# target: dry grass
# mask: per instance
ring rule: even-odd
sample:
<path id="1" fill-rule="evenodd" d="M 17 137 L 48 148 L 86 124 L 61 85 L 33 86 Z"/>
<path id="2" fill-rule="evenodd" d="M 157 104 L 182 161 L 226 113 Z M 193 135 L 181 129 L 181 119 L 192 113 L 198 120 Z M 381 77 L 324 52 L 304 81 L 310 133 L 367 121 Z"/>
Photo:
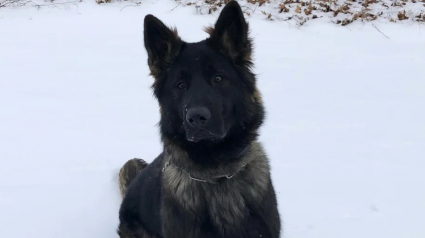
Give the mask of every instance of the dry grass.
<path id="1" fill-rule="evenodd" d="M 82 0 L 58 0 L 60 1 L 54 0 L 0 0 L 0 8 L 5 7 L 22 7 L 28 5 L 39 8 L 51 6 L 56 7 L 60 5 L 68 5 L 70 4 L 78 6 L 78 4 L 82 2 Z"/>
<path id="2" fill-rule="evenodd" d="M 425 22 L 425 0 L 239 0 L 240 3 L 246 15 L 250 16 L 254 14 L 263 14 L 267 20 L 295 21 L 299 26 L 311 20 L 322 18 L 329 18 L 331 22 L 344 26 L 357 21 L 368 22 L 377 20 L 381 21 L 396 22 L 404 21 L 419 22 Z M 195 6 L 199 14 L 210 14 L 221 9 L 229 0 L 176 0 L 180 5 L 187 6 Z"/>
<path id="3" fill-rule="evenodd" d="M 24 6 L 31 2 L 31 0 L 0 0 L 0 8 L 3 7 L 17 7 Z"/>

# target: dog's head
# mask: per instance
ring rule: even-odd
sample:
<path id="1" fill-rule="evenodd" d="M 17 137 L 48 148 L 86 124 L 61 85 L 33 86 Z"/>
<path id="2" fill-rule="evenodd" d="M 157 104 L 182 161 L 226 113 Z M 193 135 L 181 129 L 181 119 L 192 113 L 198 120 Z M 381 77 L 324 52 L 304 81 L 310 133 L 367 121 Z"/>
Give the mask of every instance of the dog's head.
<path id="1" fill-rule="evenodd" d="M 207 144 L 222 143 L 233 138 L 242 137 L 251 133 L 259 127 L 263 119 L 263 110 L 259 93 L 256 88 L 255 77 L 251 70 L 252 62 L 251 63 L 252 44 L 248 34 L 248 25 L 245 21 L 242 10 L 236 1 L 231 1 L 223 9 L 215 25 L 207 30 L 210 35 L 207 39 L 196 43 L 184 42 L 178 35 L 176 30 L 168 28 L 158 19 L 151 15 L 146 15 L 144 23 L 144 41 L 148 56 L 148 64 L 155 81 L 152 87 L 161 107 L 161 120 L 160 124 L 162 136 L 188 144 L 201 143 Z"/>

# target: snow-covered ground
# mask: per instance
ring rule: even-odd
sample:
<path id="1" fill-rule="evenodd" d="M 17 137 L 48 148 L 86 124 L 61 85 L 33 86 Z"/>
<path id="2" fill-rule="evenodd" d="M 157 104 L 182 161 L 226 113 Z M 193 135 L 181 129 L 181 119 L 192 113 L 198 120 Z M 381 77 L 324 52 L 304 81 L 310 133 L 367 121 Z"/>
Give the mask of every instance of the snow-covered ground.
<path id="1" fill-rule="evenodd" d="M 321 21 L 311 21 L 299 29 L 285 22 L 264 20 L 261 16 L 248 17 L 256 44 L 255 59 L 259 85 L 266 105 L 267 119 L 262 131 L 261 139 L 271 159 L 274 184 L 277 190 L 280 212 L 283 220 L 284 238 L 425 238 L 425 26 L 416 24 L 382 23 L 367 24 L 355 23 L 342 27 Z M 116 237 L 120 199 L 116 178 L 118 169 L 128 158 L 139 157 L 151 161 L 161 150 L 157 124 L 159 117 L 158 106 L 149 88 L 153 80 L 148 75 L 142 32 L 143 17 L 152 12 L 167 24 L 177 26 L 182 38 L 188 41 L 198 41 L 208 36 L 200 28 L 214 23 L 218 13 L 211 15 L 197 15 L 194 7 L 177 7 L 173 1 L 146 0 L 137 7 L 125 7 L 131 3 L 62 5 L 56 7 L 0 9 L 0 238 L 71 238 Z"/>

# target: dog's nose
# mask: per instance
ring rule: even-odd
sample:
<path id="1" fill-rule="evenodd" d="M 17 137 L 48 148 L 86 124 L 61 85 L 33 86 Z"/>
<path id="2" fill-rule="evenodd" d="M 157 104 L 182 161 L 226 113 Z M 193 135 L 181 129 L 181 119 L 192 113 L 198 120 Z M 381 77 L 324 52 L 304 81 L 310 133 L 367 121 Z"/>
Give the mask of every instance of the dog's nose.
<path id="1" fill-rule="evenodd" d="M 202 126 L 206 124 L 210 119 L 211 117 L 211 113 L 209 109 L 205 107 L 198 107 L 194 108 L 189 108 L 186 114 L 186 118 L 187 122 L 194 126 Z"/>

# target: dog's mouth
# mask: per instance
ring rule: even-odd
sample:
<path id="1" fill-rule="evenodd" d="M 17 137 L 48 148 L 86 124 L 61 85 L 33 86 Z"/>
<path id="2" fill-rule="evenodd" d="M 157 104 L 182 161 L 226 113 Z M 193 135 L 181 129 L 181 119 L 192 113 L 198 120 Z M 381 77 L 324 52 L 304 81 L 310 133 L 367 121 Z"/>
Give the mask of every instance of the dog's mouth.
<path id="1" fill-rule="evenodd" d="M 191 128 L 186 130 L 186 136 L 188 141 L 193 142 L 198 142 L 202 140 L 206 140 L 214 142 L 214 141 L 218 141 L 222 139 L 226 136 L 226 134 L 223 130 L 223 132 L 213 132 L 208 130 L 202 129 Z"/>

